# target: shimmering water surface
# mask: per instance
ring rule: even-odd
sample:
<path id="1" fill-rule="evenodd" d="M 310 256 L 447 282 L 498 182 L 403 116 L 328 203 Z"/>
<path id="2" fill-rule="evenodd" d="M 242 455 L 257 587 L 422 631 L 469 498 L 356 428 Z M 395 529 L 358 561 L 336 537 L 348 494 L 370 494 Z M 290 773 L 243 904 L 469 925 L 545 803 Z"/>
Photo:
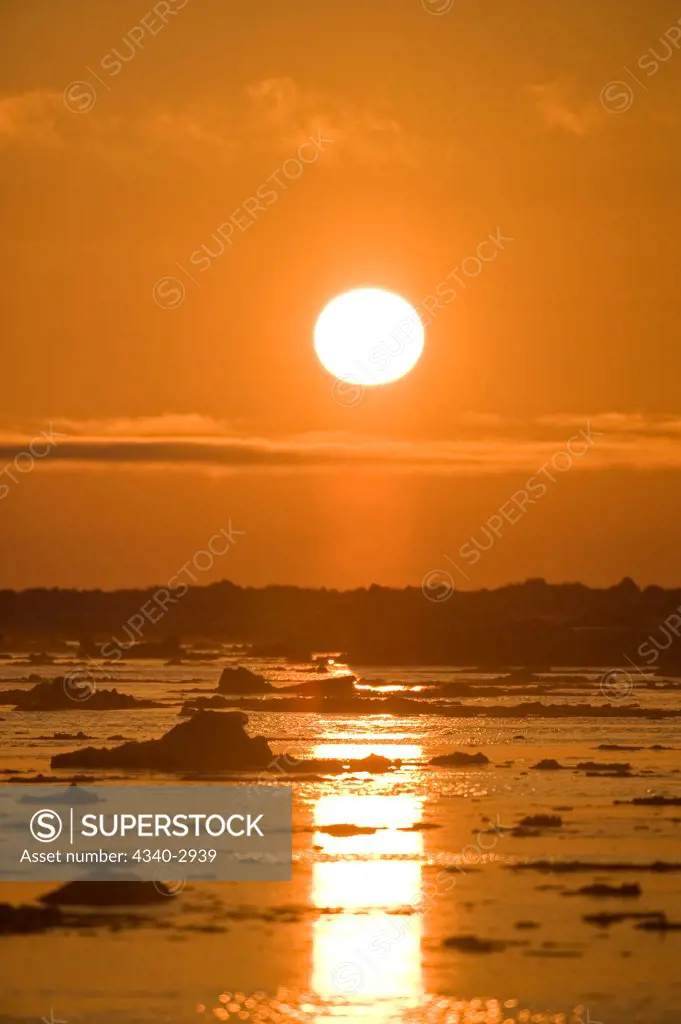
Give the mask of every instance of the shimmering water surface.
<path id="1" fill-rule="evenodd" d="M 0 1022 L 54 1015 L 70 1022 L 223 1020 L 333 1022 L 536 1022 L 677 1023 L 681 1018 L 676 965 L 681 954 L 681 933 L 638 930 L 635 919 L 600 926 L 583 919 L 600 912 L 664 911 L 670 921 L 681 921 L 681 873 L 637 870 L 636 865 L 681 861 L 681 809 L 615 803 L 652 794 L 681 797 L 680 750 L 650 750 L 652 745 L 681 749 L 677 720 L 567 717 L 551 718 L 486 718 L 485 707 L 522 700 L 511 690 L 491 697 L 465 698 L 480 705 L 479 716 L 332 716 L 305 713 L 249 712 L 249 731 L 267 736 L 275 752 L 322 757 L 362 757 L 371 752 L 403 760 L 399 770 L 376 776 L 361 773 L 294 781 L 294 869 L 291 883 L 230 883 L 189 886 L 137 927 L 119 924 L 27 936 L 0 937 L 2 988 Z M 76 703 L 68 712 L 28 713 L 0 707 L 0 769 L 69 776 L 49 769 L 50 755 L 81 745 L 76 741 L 45 739 L 57 732 L 86 733 L 84 744 L 105 745 L 114 734 L 136 739 L 159 736 L 178 722 L 178 710 L 192 689 L 214 687 L 224 662 L 173 667 L 131 662 L 97 673 L 98 684 L 163 701 L 163 709 L 93 713 Z M 489 682 L 493 675 L 453 669 L 399 669 L 387 666 L 357 673 L 375 687 L 426 686 L 458 676 Z M 559 695 L 525 698 L 573 705 L 604 703 L 596 671 L 556 679 Z M 592 870 L 568 875 L 511 869 L 517 862 L 543 860 L 627 863 L 626 871 Z M 484 752 L 492 763 L 478 768 L 435 768 L 428 763 L 433 756 L 455 750 Z M 568 894 L 597 881 L 641 884 L 641 896 L 625 899 Z M 309 667 L 250 660 L 247 666 L 281 683 L 310 679 Z M 679 692 L 640 688 L 622 701 L 659 709 L 678 707 Z M 504 830 L 539 812 L 561 815 L 563 827 L 512 836 Z M 592 777 L 574 766 L 583 760 L 631 762 L 630 777 Z M 44 677 L 65 672 L 63 665 L 35 668 L 7 662 L 0 664 L 0 687 L 36 671 Z M 26 903 L 54 886 L 0 884 L 0 902 Z M 332 836 L 323 829 L 342 823 L 374 830 L 346 836 Z M 530 767 L 547 756 L 565 765 L 565 771 L 539 772 Z M 632 753 L 596 750 L 601 743 L 645 747 Z"/>

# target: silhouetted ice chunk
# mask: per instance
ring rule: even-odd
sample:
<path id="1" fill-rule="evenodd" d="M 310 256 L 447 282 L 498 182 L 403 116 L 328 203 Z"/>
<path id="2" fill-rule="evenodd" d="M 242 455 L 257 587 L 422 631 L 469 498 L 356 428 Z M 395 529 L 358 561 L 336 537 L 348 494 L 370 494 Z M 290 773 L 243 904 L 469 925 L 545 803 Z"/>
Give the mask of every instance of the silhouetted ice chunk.
<path id="1" fill-rule="evenodd" d="M 609 751 L 631 752 L 640 751 L 646 748 L 639 746 L 631 746 L 616 744 L 599 744 L 596 749 L 600 750 Z"/>
<path id="2" fill-rule="evenodd" d="M 603 772 L 619 774 L 629 772 L 631 768 L 631 764 L 627 762 L 600 763 L 592 761 L 581 762 L 576 765 L 576 770 L 586 771 L 591 773 L 598 772 Z"/>
<path id="3" fill-rule="evenodd" d="M 681 806 L 681 797 L 667 797 L 656 795 L 654 796 L 633 798 L 631 801 L 615 801 L 615 803 L 629 803 L 635 806 L 653 806 L 657 807 L 666 806 Z"/>
<path id="4" fill-rule="evenodd" d="M 356 678 L 352 675 L 345 675 L 328 678 L 314 679 L 285 687 L 281 692 L 288 694 L 293 694 L 323 697 L 350 698 L 362 699 L 355 687 Z"/>
<path id="5" fill-rule="evenodd" d="M 512 870 L 531 870 L 545 873 L 556 874 L 589 873 L 601 875 L 619 871 L 663 873 L 676 872 L 681 872 L 681 863 L 658 861 L 649 863 L 584 861 L 558 861 L 544 860 L 521 862 L 507 866 Z"/>
<path id="6" fill-rule="evenodd" d="M 100 799 L 97 794 L 81 788 L 73 782 L 67 789 L 60 791 L 50 792 L 50 804 L 63 805 L 70 806 L 77 805 L 81 806 L 99 803 Z M 33 796 L 29 792 L 19 798 L 19 802 L 25 804 L 40 804 L 45 802 L 44 795 Z"/>
<path id="7" fill-rule="evenodd" d="M 623 898 L 637 898 L 642 895 L 642 889 L 638 883 L 625 883 L 618 886 L 605 883 L 595 883 L 591 885 L 584 886 L 577 890 L 564 892 L 562 895 L 567 896 L 587 896 L 597 898 L 608 898 L 612 897 Z"/>
<path id="8" fill-rule="evenodd" d="M 14 691 L 15 696 L 12 702 L 16 710 L 27 711 L 39 711 L 76 710 L 82 711 L 119 710 L 163 707 L 160 703 L 149 700 L 141 700 L 129 694 L 120 693 L 117 689 L 90 689 L 88 684 L 79 685 L 77 675 L 73 681 L 63 677 L 42 681 L 27 691 Z"/>
<path id="9" fill-rule="evenodd" d="M 220 695 L 216 695 L 212 697 L 198 697 L 184 703 L 179 713 L 179 717 L 189 717 L 203 710 L 228 708 L 234 705 L 234 701 Z"/>
<path id="10" fill-rule="evenodd" d="M 372 753 L 361 759 L 354 758 L 346 759 L 313 759 L 298 761 L 294 758 L 289 757 L 288 770 L 292 774 L 303 773 L 341 774 L 345 772 L 368 772 L 374 774 L 382 773 L 401 767 L 401 760 L 392 760 L 377 754 Z"/>
<path id="11" fill-rule="evenodd" d="M 342 823 L 340 824 L 332 824 L 324 826 L 318 826 L 316 831 L 339 838 L 346 837 L 351 837 L 359 835 L 367 835 L 376 833 L 378 827 L 362 826 Z"/>
<path id="12" fill-rule="evenodd" d="M 54 740 L 71 741 L 88 740 L 94 738 L 83 733 L 85 732 L 80 731 L 76 733 L 56 732 L 50 736 L 40 736 L 36 739 L 43 740 Z"/>
<path id="13" fill-rule="evenodd" d="M 665 919 L 665 914 L 660 911 L 641 911 L 637 912 L 616 912 L 614 913 L 602 912 L 598 914 L 585 915 L 581 918 L 585 923 L 592 924 L 603 928 L 608 927 L 613 924 L 628 920 Z"/>
<path id="14" fill-rule="evenodd" d="M 17 705 L 20 701 L 26 697 L 27 691 L 23 688 L 15 688 L 13 689 L 9 688 L 0 690 L 0 704 L 6 706 Z"/>
<path id="15" fill-rule="evenodd" d="M 266 769 L 273 759 L 273 752 L 263 736 L 250 737 L 245 730 L 247 715 L 238 711 L 225 713 L 204 711 L 180 723 L 159 739 L 143 741 L 132 741 L 113 748 L 99 748 L 89 747 L 53 756 L 51 763 L 52 767 L 120 768 L 139 770 L 214 772 L 233 770 Z"/>
<path id="16" fill-rule="evenodd" d="M 450 754 L 437 756 L 431 759 L 429 763 L 436 766 L 454 766 L 459 767 L 485 765 L 490 763 L 489 758 L 481 752 L 475 754 L 471 754 L 464 752 L 454 752 Z"/>
<path id="17" fill-rule="evenodd" d="M 486 953 L 501 952 L 505 950 L 507 946 L 505 942 L 487 939 L 481 939 L 474 935 L 464 935 L 460 936 L 451 936 L 446 938 L 443 942 L 443 947 L 455 949 L 461 952 L 481 954 Z"/>
<path id="18" fill-rule="evenodd" d="M 519 826 L 531 828 L 554 828 L 561 827 L 563 823 L 561 817 L 557 815 L 538 814 L 524 817 L 519 823 Z"/>
<path id="19" fill-rule="evenodd" d="M 215 692 L 230 695 L 245 695 L 269 693 L 276 692 L 277 688 L 263 677 L 242 666 L 233 668 L 227 667 L 223 669 Z"/>
<path id="20" fill-rule="evenodd" d="M 0 934 L 28 934 L 42 932 L 59 926 L 62 922 L 62 916 L 57 907 L 39 907 L 30 905 L 14 906 L 4 903 L 0 903 Z"/>
<path id="21" fill-rule="evenodd" d="M 668 920 L 664 914 L 662 916 L 644 920 L 635 926 L 637 930 L 656 932 L 681 931 L 681 922 L 673 922 Z"/>
<path id="22" fill-rule="evenodd" d="M 92 907 L 133 906 L 156 904 L 165 902 L 172 893 L 162 882 L 143 881 L 135 878 L 117 878 L 104 881 L 79 880 L 66 883 L 58 889 L 46 894 L 40 898 L 40 902 L 50 907 L 67 906 L 88 906 Z"/>

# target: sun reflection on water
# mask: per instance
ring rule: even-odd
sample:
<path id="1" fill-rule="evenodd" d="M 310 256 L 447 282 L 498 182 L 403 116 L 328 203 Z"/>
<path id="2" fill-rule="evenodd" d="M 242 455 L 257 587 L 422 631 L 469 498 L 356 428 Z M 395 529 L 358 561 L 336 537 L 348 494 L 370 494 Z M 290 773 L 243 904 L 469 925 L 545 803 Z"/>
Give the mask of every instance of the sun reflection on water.
<path id="1" fill-rule="evenodd" d="M 381 795 L 321 795 L 314 806 L 314 824 L 320 828 L 341 824 L 377 829 L 373 832 L 341 837 L 315 832 L 315 845 L 325 854 L 339 858 L 313 864 L 312 901 L 317 908 L 343 908 L 344 913 L 319 916 L 313 928 L 313 965 L 311 987 L 325 1000 L 354 1001 L 357 1016 L 363 1017 L 365 1010 L 376 1024 L 391 1019 L 399 1005 L 421 998 L 423 992 L 421 966 L 421 919 L 418 911 L 421 895 L 421 859 L 423 852 L 423 834 L 418 831 L 405 831 L 421 821 L 423 799 L 407 794 Z M 362 859 L 344 859 L 360 855 Z"/>
<path id="2" fill-rule="evenodd" d="M 312 756 L 316 758 L 353 759 L 362 759 L 372 753 L 394 760 L 417 760 L 423 757 L 423 750 L 422 745 L 402 743 L 379 743 L 327 742 L 314 745 Z"/>

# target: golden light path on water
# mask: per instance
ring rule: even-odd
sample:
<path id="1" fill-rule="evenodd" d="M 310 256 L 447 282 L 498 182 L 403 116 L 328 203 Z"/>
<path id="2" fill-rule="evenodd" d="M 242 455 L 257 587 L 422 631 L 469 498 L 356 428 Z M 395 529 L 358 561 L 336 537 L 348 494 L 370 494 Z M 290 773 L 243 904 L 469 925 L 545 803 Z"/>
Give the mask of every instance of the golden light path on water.
<path id="1" fill-rule="evenodd" d="M 416 744 L 396 743 L 378 743 L 372 742 L 370 746 L 362 743 L 343 742 L 339 743 L 321 743 L 314 746 L 314 758 L 350 759 L 362 759 L 369 753 L 376 754 L 394 760 L 415 760 L 422 757 L 422 746 Z M 363 824 L 371 824 L 367 822 Z"/>
<path id="2" fill-rule="evenodd" d="M 343 908 L 343 913 L 320 916 L 313 925 L 313 964 L 311 988 L 329 1002 L 340 998 L 356 1003 L 355 1017 L 367 1017 L 377 1024 L 390 1021 L 403 1001 L 416 1002 L 423 997 L 421 961 L 422 926 L 419 912 L 409 912 L 421 903 L 421 861 L 424 837 L 420 831 L 405 831 L 422 820 L 423 799 L 409 794 L 373 795 L 336 795 L 321 796 L 314 806 L 314 824 L 319 828 L 342 823 L 377 830 L 371 833 L 339 837 L 316 831 L 314 841 L 320 854 L 344 859 L 326 860 L 313 864 L 312 901 L 317 908 Z M 356 757 L 354 744 L 343 745 L 343 755 Z M 411 757 L 422 748 L 409 746 Z"/>

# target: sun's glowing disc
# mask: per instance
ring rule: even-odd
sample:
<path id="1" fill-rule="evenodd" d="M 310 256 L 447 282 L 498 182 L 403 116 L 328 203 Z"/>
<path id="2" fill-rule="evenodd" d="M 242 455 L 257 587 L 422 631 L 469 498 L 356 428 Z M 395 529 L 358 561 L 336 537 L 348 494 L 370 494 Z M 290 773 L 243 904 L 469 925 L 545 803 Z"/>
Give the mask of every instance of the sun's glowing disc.
<path id="1" fill-rule="evenodd" d="M 323 366 L 337 379 L 367 386 L 387 384 L 402 377 L 412 369 L 420 358 L 424 345 L 424 328 L 415 309 L 402 297 L 384 290 L 375 288 L 363 288 L 342 294 L 328 303 L 317 320 L 314 335 L 315 350 Z"/>

